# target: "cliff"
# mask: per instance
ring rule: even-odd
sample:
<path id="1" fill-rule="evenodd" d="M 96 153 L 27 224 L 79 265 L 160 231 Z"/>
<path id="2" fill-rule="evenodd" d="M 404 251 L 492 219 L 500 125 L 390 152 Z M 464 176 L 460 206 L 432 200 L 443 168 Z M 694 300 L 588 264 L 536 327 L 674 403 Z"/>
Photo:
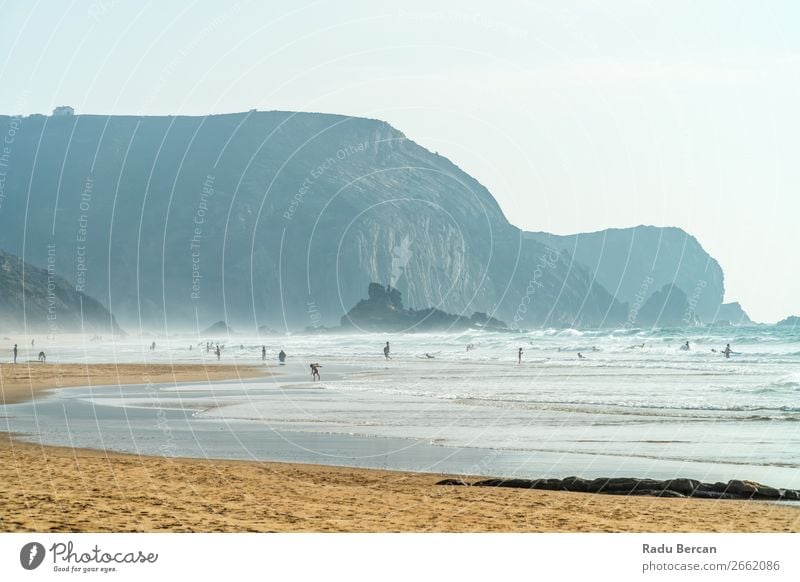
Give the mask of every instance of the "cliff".
<path id="1" fill-rule="evenodd" d="M 59 248 L 56 269 L 91 295 L 106 298 L 119 321 L 170 331 L 194 329 L 195 322 L 223 319 L 242 333 L 256 333 L 263 325 L 280 331 L 336 324 L 371 281 L 386 281 L 402 292 L 409 307 L 431 307 L 454 314 L 481 312 L 509 321 L 512 327 L 618 325 L 625 317 L 625 309 L 589 272 L 566 253 L 529 238 L 508 222 L 494 199 L 482 185 L 445 158 L 424 149 L 382 121 L 333 115 L 272 111 L 196 117 L 64 116 L 0 117 L 0 133 L 15 124 L 0 219 L 0 246 L 19 253 L 23 246 L 34 265 L 46 265 L 48 244 Z"/>
<path id="2" fill-rule="evenodd" d="M 715 321 L 724 297 L 724 278 L 722 269 L 716 260 L 708 254 L 694 237 L 679 228 L 643 226 L 628 228 L 615 228 L 594 232 L 569 235 L 555 235 L 547 233 L 525 233 L 528 237 L 559 249 L 574 256 L 577 261 L 586 266 L 593 277 L 621 302 L 629 304 L 629 321 L 635 311 L 650 297 L 665 285 L 674 284 L 686 295 L 696 315 L 705 322 Z"/>
<path id="3" fill-rule="evenodd" d="M 50 333 L 71 332 L 98 333 L 122 333 L 112 315 L 100 302 L 78 291 L 63 278 L 56 274 L 52 265 L 56 261 L 52 258 L 50 269 L 40 269 L 25 263 L 18 257 L 0 250 L 0 325 L 4 331 L 22 331 Z"/>

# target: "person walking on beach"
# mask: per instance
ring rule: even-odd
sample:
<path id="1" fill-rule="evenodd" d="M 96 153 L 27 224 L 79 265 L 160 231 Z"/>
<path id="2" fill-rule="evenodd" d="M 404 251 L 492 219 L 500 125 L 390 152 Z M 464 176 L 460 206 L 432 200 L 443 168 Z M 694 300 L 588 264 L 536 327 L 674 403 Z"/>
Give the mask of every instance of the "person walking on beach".
<path id="1" fill-rule="evenodd" d="M 281 365 L 282 365 L 285 363 L 286 357 L 286 353 L 282 350 L 281 350 L 278 355 L 278 358 Z"/>
<path id="2" fill-rule="evenodd" d="M 388 341 L 387 340 L 385 347 L 383 348 L 383 352 L 386 360 L 390 360 L 391 359 L 390 354 L 390 345 Z"/>
<path id="3" fill-rule="evenodd" d="M 15 365 L 17 362 L 18 351 L 18 347 L 17 344 L 15 344 L 13 350 L 13 361 Z"/>
<path id="4" fill-rule="evenodd" d="M 319 369 L 321 365 L 317 363 L 313 363 L 309 365 L 311 369 L 312 381 L 322 380 L 319 373 Z"/>
<path id="5" fill-rule="evenodd" d="M 728 343 L 725 349 L 724 351 L 723 349 L 723 354 L 725 355 L 726 359 L 729 359 L 732 352 L 732 350 L 730 344 L 731 343 Z"/>
<path id="6" fill-rule="evenodd" d="M 518 349 L 518 364 L 522 364 L 521 363 L 523 352 L 523 348 L 521 347 L 519 348 Z"/>
<path id="7" fill-rule="evenodd" d="M 266 359 L 266 350 L 265 346 L 262 345 L 261 356 L 262 354 L 262 361 L 265 361 Z"/>

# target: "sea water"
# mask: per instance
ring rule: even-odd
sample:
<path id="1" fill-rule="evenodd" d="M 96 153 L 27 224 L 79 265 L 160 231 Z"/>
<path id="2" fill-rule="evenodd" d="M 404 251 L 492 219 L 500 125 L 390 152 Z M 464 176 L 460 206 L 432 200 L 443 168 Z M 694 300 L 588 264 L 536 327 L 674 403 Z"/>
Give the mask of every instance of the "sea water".
<path id="1" fill-rule="evenodd" d="M 256 380 L 55 390 L 51 398 L 0 408 L 0 426 L 34 441 L 160 455 L 291 461 L 454 473 L 519 476 L 633 476 L 659 478 L 688 477 L 706 480 L 755 479 L 779 486 L 800 487 L 800 330 L 772 325 L 681 330 L 541 330 L 516 334 L 477 331 L 435 334 L 308 334 L 236 338 L 142 337 L 96 343 L 82 337 L 38 341 L 34 352 L 45 349 L 50 362 L 217 363 L 215 354 L 205 348 L 208 338 L 222 345 L 221 363 L 261 364 L 261 346 L 266 346 L 272 376 Z M 312 383 L 308 364 L 321 363 L 322 381 Z M 288 354 L 286 366 L 277 366 L 277 352 L 282 349 Z M 735 352 L 727 359 L 721 352 L 729 342 Z M 389 341 L 391 360 L 384 359 L 383 346 Z M 687 340 L 691 349 L 680 349 Z"/>

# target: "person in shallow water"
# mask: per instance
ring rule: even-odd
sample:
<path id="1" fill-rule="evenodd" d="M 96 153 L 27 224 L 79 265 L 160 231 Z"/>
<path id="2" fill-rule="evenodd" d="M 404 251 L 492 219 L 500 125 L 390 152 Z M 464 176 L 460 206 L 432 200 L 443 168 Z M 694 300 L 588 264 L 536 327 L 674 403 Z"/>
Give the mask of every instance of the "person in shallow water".
<path id="1" fill-rule="evenodd" d="M 390 346 L 388 341 L 387 340 L 385 347 L 383 348 L 383 352 L 386 360 L 390 360 L 391 359 L 390 354 Z"/>
<path id="2" fill-rule="evenodd" d="M 278 357 L 280 364 L 284 364 L 286 359 L 286 353 L 282 350 L 281 350 L 278 355 Z"/>
<path id="3" fill-rule="evenodd" d="M 314 364 L 310 364 L 311 373 L 313 382 L 314 381 L 318 380 L 322 380 L 321 379 L 319 372 L 319 368 L 323 366 L 317 363 L 312 363 Z"/>
<path id="4" fill-rule="evenodd" d="M 586 357 L 582 355 L 579 351 L 577 355 L 580 360 L 586 359 Z"/>
<path id="5" fill-rule="evenodd" d="M 691 349 L 689 341 L 687 341 L 679 348 L 683 351 L 687 351 Z"/>
<path id="6" fill-rule="evenodd" d="M 732 352 L 732 350 L 730 346 L 730 343 L 728 343 L 722 353 L 724 354 L 726 358 L 730 358 L 730 356 Z"/>
<path id="7" fill-rule="evenodd" d="M 215 351 L 216 356 L 219 361 L 221 358 L 221 350 L 219 345 L 217 345 Z"/>
<path id="8" fill-rule="evenodd" d="M 38 355 L 38 359 L 40 363 L 46 363 L 46 355 L 44 351 L 40 351 Z"/>
<path id="9" fill-rule="evenodd" d="M 518 364 L 522 364 L 521 363 L 523 352 L 523 348 L 521 347 L 519 348 L 518 349 Z"/>
<path id="10" fill-rule="evenodd" d="M 266 350 L 265 346 L 262 345 L 261 356 L 262 354 L 262 361 L 265 361 L 266 359 Z"/>

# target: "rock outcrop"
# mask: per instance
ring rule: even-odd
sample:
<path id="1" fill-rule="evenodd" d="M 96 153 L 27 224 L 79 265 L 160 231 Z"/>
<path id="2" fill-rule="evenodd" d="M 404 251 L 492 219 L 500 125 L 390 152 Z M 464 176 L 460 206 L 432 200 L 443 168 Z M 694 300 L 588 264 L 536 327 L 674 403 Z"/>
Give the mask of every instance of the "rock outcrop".
<path id="1" fill-rule="evenodd" d="M 738 302 L 734 302 L 721 305 L 716 315 L 714 323 L 723 324 L 728 324 L 737 326 L 744 325 L 751 325 L 754 323 L 749 317 L 742 307 Z"/>
<path id="2" fill-rule="evenodd" d="M 54 333 L 66 332 L 79 333 L 124 334 L 112 315 L 99 301 L 75 289 L 69 282 L 55 273 L 54 262 L 46 269 L 36 268 L 22 261 L 19 257 L 0 250 L 0 325 L 3 330 Z"/>
<path id="3" fill-rule="evenodd" d="M 690 479 L 657 480 L 626 477 L 600 478 L 590 480 L 572 476 L 562 479 L 485 479 L 470 483 L 460 479 L 446 479 L 439 481 L 436 485 L 486 487 L 501 487 L 618 495 L 634 495 L 666 497 L 690 497 L 716 499 L 753 499 L 791 501 L 800 501 L 800 491 L 796 490 L 775 488 L 752 481 L 732 480 L 728 482 L 706 483 Z"/>
<path id="4" fill-rule="evenodd" d="M 234 334 L 233 329 L 228 326 L 225 321 L 218 321 L 213 324 L 201 332 L 201 336 L 207 336 L 205 337 L 214 336 L 222 336 L 226 337 Z"/>
<path id="5" fill-rule="evenodd" d="M 373 282 L 368 287 L 368 298 L 360 301 L 341 318 L 341 327 L 347 330 L 408 332 L 423 331 L 459 331 L 470 328 L 509 331 L 508 327 L 504 322 L 481 313 L 474 313 L 471 318 L 447 313 L 439 309 L 429 308 L 418 310 L 404 308 L 400 290 Z"/>
<path id="6" fill-rule="evenodd" d="M 707 253 L 695 238 L 680 228 L 641 225 L 629 228 L 613 228 L 595 232 L 569 235 L 555 235 L 547 233 L 526 233 L 527 236 L 574 256 L 577 261 L 588 268 L 590 274 L 618 300 L 628 304 L 629 325 L 640 323 L 636 317 L 637 311 L 651 295 L 672 283 L 684 293 L 698 319 L 708 323 L 715 320 L 724 295 L 724 278 L 722 269 L 716 260 Z"/>
<path id="7" fill-rule="evenodd" d="M 638 326 L 659 327 L 689 327 L 699 325 L 700 321 L 685 293 L 675 285 L 669 283 L 651 295 L 638 311 L 637 320 Z"/>

